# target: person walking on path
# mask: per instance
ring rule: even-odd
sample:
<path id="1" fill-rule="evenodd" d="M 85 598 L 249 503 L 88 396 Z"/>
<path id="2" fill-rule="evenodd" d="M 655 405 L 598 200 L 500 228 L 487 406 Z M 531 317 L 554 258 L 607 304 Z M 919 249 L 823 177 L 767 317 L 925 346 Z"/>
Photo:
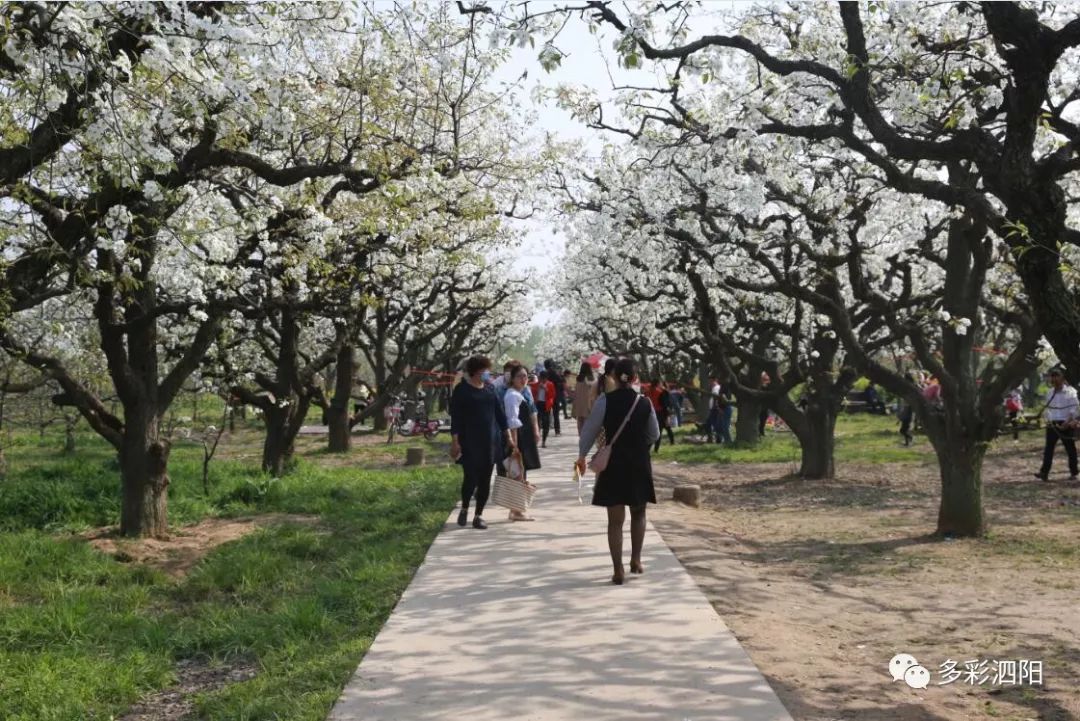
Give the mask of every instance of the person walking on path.
<path id="1" fill-rule="evenodd" d="M 1003 402 L 1006 413 L 1006 417 L 1013 431 L 1013 440 L 1019 442 L 1020 422 L 1020 415 L 1024 409 L 1022 387 L 1017 387 L 1008 393 Z"/>
<path id="2" fill-rule="evenodd" d="M 474 493 L 476 500 L 473 527 L 477 529 L 488 528 L 482 517 L 490 492 L 491 480 L 497 458 L 501 458 L 504 442 L 514 451 L 516 447 L 509 431 L 504 411 L 490 382 L 491 361 L 486 356 L 473 356 L 466 361 L 465 380 L 456 386 L 451 398 L 451 455 L 463 467 L 463 480 L 461 488 L 462 503 L 457 522 L 459 526 L 466 526 L 469 505 Z"/>
<path id="3" fill-rule="evenodd" d="M 616 359 L 610 358 L 605 361 L 604 370 L 599 376 L 595 391 L 595 398 L 599 398 L 602 395 L 615 389 L 616 385 L 614 378 L 614 370 L 616 363 Z"/>
<path id="4" fill-rule="evenodd" d="M 872 381 L 869 381 L 864 391 L 864 398 L 868 412 L 872 414 L 886 414 L 886 409 L 885 404 L 881 399 L 876 387 Z"/>
<path id="5" fill-rule="evenodd" d="M 1075 388 L 1065 383 L 1062 368 L 1054 366 L 1048 373 L 1051 386 L 1048 391 L 1044 414 L 1047 422 L 1043 460 L 1040 471 L 1034 476 L 1043 481 L 1048 481 L 1056 444 L 1060 440 L 1066 451 L 1069 465 L 1070 480 L 1075 481 L 1080 477 L 1075 438 L 1075 431 L 1080 413 L 1080 405 Z"/>
<path id="6" fill-rule="evenodd" d="M 902 399 L 898 414 L 898 418 L 900 422 L 900 433 L 903 437 L 905 446 L 910 446 L 913 441 L 912 429 L 912 424 L 914 417 L 914 408 L 908 400 Z M 910 372 L 905 374 L 905 378 L 914 385 L 915 381 L 914 375 Z"/>
<path id="7" fill-rule="evenodd" d="M 734 395 L 731 386 L 734 384 L 724 383 L 720 388 L 720 409 L 719 432 L 717 443 L 721 442 L 729 446 L 734 443 L 730 430 L 734 412 Z"/>
<path id="8" fill-rule="evenodd" d="M 720 402 L 720 394 L 721 388 L 718 379 L 714 377 L 710 377 L 709 382 L 709 392 L 708 413 L 705 426 L 707 442 L 711 443 L 715 441 L 719 444 L 719 430 L 721 409 Z"/>
<path id="9" fill-rule="evenodd" d="M 678 386 L 671 386 L 669 383 L 670 403 L 671 411 L 673 415 L 673 427 L 680 427 L 683 422 L 683 403 L 685 395 L 683 389 Z"/>
<path id="10" fill-rule="evenodd" d="M 492 384 L 501 405 L 511 384 L 511 369 L 518 365 L 522 365 L 520 361 L 512 359 L 506 362 L 503 367 L 503 374 L 493 380 Z M 521 392 L 532 413 L 536 414 L 537 408 L 530 388 L 527 384 Z M 504 453 L 497 453 L 496 460 L 496 469 L 498 474 L 505 477 L 507 470 L 503 465 Z"/>
<path id="11" fill-rule="evenodd" d="M 537 445 L 540 439 L 540 430 L 535 416 L 523 395 L 528 379 L 528 371 L 524 366 L 516 365 L 511 370 L 511 384 L 504 395 L 503 406 L 511 440 L 511 448 L 516 447 L 522 467 L 521 480 L 527 480 L 527 471 L 541 468 L 540 454 Z M 534 519 L 521 510 L 510 510 L 509 517 L 511 521 L 530 521 Z"/>
<path id="12" fill-rule="evenodd" d="M 563 382 L 562 410 L 565 420 L 569 420 L 573 418 L 572 413 L 572 407 L 574 398 L 575 382 L 575 378 L 573 372 L 569 369 L 565 369 L 562 374 Z"/>
<path id="13" fill-rule="evenodd" d="M 551 358 L 544 361 L 544 368 L 548 381 L 554 385 L 555 391 L 552 406 L 553 411 L 551 415 L 551 419 L 554 427 L 555 436 L 561 435 L 561 410 L 565 404 L 565 387 L 562 375 L 559 371 L 557 366 Z"/>
<path id="14" fill-rule="evenodd" d="M 717 378 L 711 378 L 709 414 L 707 420 L 707 440 L 710 442 L 731 444 L 730 426 L 733 409 L 731 405 L 729 392 L 726 386 L 721 384 Z"/>
<path id="15" fill-rule="evenodd" d="M 554 383 L 549 379 L 546 371 L 541 371 L 537 379 L 533 384 L 533 396 L 536 406 L 536 412 L 542 434 L 542 447 L 546 447 L 546 443 L 551 427 L 553 412 L 556 408 L 556 391 Z"/>
<path id="16" fill-rule="evenodd" d="M 492 385 L 495 390 L 498 397 L 501 402 L 507 390 L 511 384 L 511 370 L 514 366 L 521 365 L 520 361 L 512 359 L 503 364 L 503 374 L 492 381 Z M 537 409 L 532 392 L 527 385 L 522 392 L 525 400 L 529 405 L 532 412 L 535 413 Z"/>
<path id="17" fill-rule="evenodd" d="M 631 388 L 636 376 L 636 366 L 630 358 L 618 360 L 614 370 L 617 388 L 598 399 L 583 428 L 579 441 L 579 455 L 576 464 L 579 473 L 585 473 L 586 456 L 602 428 L 610 442 L 611 450 L 606 468 L 597 475 L 592 504 L 606 507 L 608 520 L 608 544 L 614 571 L 612 582 L 617 585 L 623 584 L 625 576 L 622 560 L 623 530 L 627 505 L 631 515 L 631 548 L 630 571 L 637 574 L 644 573 L 641 557 L 646 524 L 646 503 L 656 503 L 649 448 L 660 436 L 658 420 L 651 404 Z"/>
<path id="18" fill-rule="evenodd" d="M 580 367 L 574 390 L 573 409 L 573 414 L 576 420 L 579 436 L 583 426 L 591 411 L 594 401 L 594 388 L 595 380 L 592 367 L 588 362 L 583 362 Z"/>
<path id="19" fill-rule="evenodd" d="M 492 386 L 500 398 L 503 396 L 510 385 L 510 370 L 518 362 L 512 359 L 503 364 L 503 374 L 497 377 L 492 380 Z"/>
<path id="20" fill-rule="evenodd" d="M 662 433 L 666 429 L 671 446 L 675 443 L 670 421 L 670 411 L 671 395 L 666 386 L 660 379 L 654 378 L 650 386 L 649 397 L 658 420 L 658 425 L 661 432 L 654 445 L 653 452 L 657 453 L 660 449 L 662 441 Z"/>

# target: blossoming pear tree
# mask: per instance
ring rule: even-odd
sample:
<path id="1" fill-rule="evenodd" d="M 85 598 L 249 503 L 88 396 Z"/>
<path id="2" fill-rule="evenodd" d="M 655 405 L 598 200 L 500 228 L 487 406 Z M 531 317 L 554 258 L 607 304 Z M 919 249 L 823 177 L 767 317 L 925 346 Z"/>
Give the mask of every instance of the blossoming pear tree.
<path id="1" fill-rule="evenodd" d="M 1026 289 L 1033 314 L 1075 384 L 1080 382 L 1080 306 L 1075 299 L 1077 249 L 1080 245 L 1080 217 L 1070 201 L 1080 174 L 1080 130 L 1074 118 L 1080 95 L 1076 90 L 1080 53 L 1080 15 L 1071 4 L 1027 5 L 1015 2 L 949 3 L 935 5 L 867 3 L 789 4 L 742 10 L 718 23 L 717 32 L 692 35 L 690 21 L 699 8 L 690 3 L 640 7 L 624 15 L 609 3 L 592 0 L 537 12 L 526 7 L 508 18 L 517 32 L 528 35 L 533 27 L 551 42 L 551 14 L 576 14 L 621 32 L 616 48 L 624 64 L 636 65 L 647 59 L 663 64 L 671 83 L 666 110 L 656 116 L 717 135 L 740 129 L 843 147 L 869 165 L 891 189 L 962 210 L 1010 249 L 1014 271 Z M 735 101 L 745 112 L 738 125 L 722 128 L 711 123 L 692 100 L 698 86 L 734 80 L 748 91 Z"/>
<path id="2" fill-rule="evenodd" d="M 688 86 L 678 82 L 689 61 L 676 68 L 666 112 L 654 101 L 655 91 L 640 89 L 624 103 L 624 110 L 638 108 L 639 127 L 616 127 L 593 106 L 578 108 L 594 127 L 621 132 L 642 146 L 650 168 L 667 152 L 681 152 L 675 173 L 653 187 L 635 179 L 633 187 L 644 186 L 642 198 L 658 202 L 655 211 L 636 218 L 663 219 L 664 234 L 684 237 L 688 247 L 727 248 L 725 260 L 734 269 L 752 268 L 751 278 L 731 270 L 699 284 L 700 297 L 719 290 L 788 297 L 816 315 L 812 339 L 843 347 L 847 363 L 909 402 L 919 412 L 940 460 L 943 492 L 937 530 L 943 534 L 976 535 L 985 531 L 980 476 L 983 452 L 1001 424 L 1000 397 L 1030 371 L 1039 330 L 1031 317 L 1029 299 L 1008 282 L 1019 261 L 988 236 L 991 226 L 963 204 L 952 206 L 897 189 L 888 172 L 838 139 L 780 132 L 773 126 L 755 126 L 758 110 L 740 101 L 757 92 L 757 75 L 735 76 L 723 85 Z M 927 403 L 917 386 L 881 360 L 908 350 L 942 382 L 944 406 Z M 913 174 L 961 192 L 977 187 L 978 177 L 966 163 L 926 163 Z M 697 208 L 663 192 L 680 186 L 697 200 L 708 243 L 697 241 L 687 219 Z M 977 348 L 992 338 L 1010 351 L 981 365 Z M 806 102 L 776 112 L 810 112 L 814 106 Z M 827 355 L 812 344 L 805 351 L 816 362 Z M 705 155 L 706 163 L 695 163 L 687 147 Z M 634 218 L 634 212 L 623 212 L 622 232 Z"/>
<path id="3" fill-rule="evenodd" d="M 64 391 L 58 400 L 73 407 L 117 450 L 123 483 L 121 531 L 130 535 L 161 535 L 166 531 L 169 441 L 162 434 L 162 416 L 223 331 L 224 322 L 251 308 L 244 292 L 260 282 L 265 260 L 284 252 L 270 232 L 281 221 L 315 223 L 299 234 L 303 258 L 319 245 L 319 202 L 331 194 L 362 195 L 416 172 L 452 175 L 485 159 L 463 153 L 446 157 L 444 138 L 477 134 L 474 109 L 431 101 L 439 83 L 405 85 L 408 76 L 382 73 L 357 82 L 355 69 L 383 57 L 383 68 L 411 61 L 401 48 L 420 46 L 413 72 L 435 79 L 451 62 L 438 44 L 424 45 L 422 9 L 364 6 L 357 12 L 338 4 L 226 6 L 200 3 L 176 6 L 121 3 L 113 5 L 7 6 L 0 80 L 16 102 L 4 107 L 3 168 L 4 296 L 0 348 L 49 375 Z M 52 298 L 85 299 L 98 330 L 98 343 L 123 413 L 113 413 L 95 389 L 48 344 L 31 344 L 19 317 Z M 307 263 L 286 264 L 282 277 L 309 278 Z"/>

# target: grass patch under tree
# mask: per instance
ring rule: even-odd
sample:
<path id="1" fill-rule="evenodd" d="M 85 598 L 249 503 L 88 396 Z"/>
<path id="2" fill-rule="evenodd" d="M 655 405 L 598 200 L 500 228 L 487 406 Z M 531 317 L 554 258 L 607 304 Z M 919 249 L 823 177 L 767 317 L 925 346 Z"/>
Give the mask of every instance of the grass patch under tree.
<path id="1" fill-rule="evenodd" d="M 193 660 L 211 667 L 248 666 L 255 677 L 195 697 L 195 718 L 322 720 L 404 590 L 455 500 L 455 468 L 375 469 L 301 461 L 292 475 L 273 481 L 248 462 L 228 460 L 213 463 L 211 495 L 204 495 L 201 485 L 201 447 L 178 443 L 170 467 L 170 524 L 175 528 L 207 517 L 281 513 L 318 515 L 316 524 L 274 524 L 214 550 L 186 577 L 177 580 L 147 566 L 121 562 L 94 549 L 73 532 L 118 522 L 119 476 L 111 449 L 89 433 L 80 437 L 76 456 L 60 455 L 61 436 L 16 435 L 8 448 L 9 474 L 0 486 L 0 674 L 0 718 L 12 721 L 50 721 L 119 718 L 136 700 L 176 682 L 178 661 Z M 359 449 L 350 456 L 361 460 L 366 451 Z"/>

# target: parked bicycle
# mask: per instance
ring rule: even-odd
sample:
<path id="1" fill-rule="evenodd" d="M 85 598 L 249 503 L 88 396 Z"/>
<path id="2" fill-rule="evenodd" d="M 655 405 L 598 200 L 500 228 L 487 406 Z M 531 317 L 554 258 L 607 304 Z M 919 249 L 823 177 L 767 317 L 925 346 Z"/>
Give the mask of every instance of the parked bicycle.
<path id="1" fill-rule="evenodd" d="M 392 443 L 396 434 L 405 437 L 423 436 L 428 440 L 434 440 L 440 431 L 442 423 L 440 420 L 432 420 L 428 418 L 422 407 L 418 408 L 415 418 L 406 419 L 404 413 L 404 399 L 400 396 L 394 396 L 384 410 L 384 416 L 388 423 L 388 432 L 387 443 Z"/>

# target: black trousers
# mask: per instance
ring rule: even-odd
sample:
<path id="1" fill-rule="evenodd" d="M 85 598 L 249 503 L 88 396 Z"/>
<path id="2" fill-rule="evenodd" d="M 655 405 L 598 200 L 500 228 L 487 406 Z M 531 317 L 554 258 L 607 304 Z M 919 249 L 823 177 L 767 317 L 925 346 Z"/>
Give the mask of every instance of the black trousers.
<path id="1" fill-rule="evenodd" d="M 913 414 L 909 413 L 902 413 L 900 417 L 900 433 L 905 438 L 905 442 L 911 435 L 911 427 L 913 418 Z"/>
<path id="2" fill-rule="evenodd" d="M 551 426 L 553 411 L 548 411 L 542 408 L 538 407 L 537 412 L 537 417 L 542 437 L 542 443 L 546 444 Z M 558 412 L 556 407 L 554 414 L 556 428 L 558 428 Z"/>
<path id="3" fill-rule="evenodd" d="M 468 510 L 470 502 L 474 494 L 476 500 L 475 515 L 481 515 L 490 495 L 492 473 L 494 469 L 494 464 L 489 466 L 472 464 L 463 466 L 463 480 L 461 489 L 462 509 Z"/>
<path id="4" fill-rule="evenodd" d="M 1065 429 L 1052 422 L 1047 426 L 1042 466 L 1040 470 L 1040 475 L 1047 476 L 1052 465 L 1056 444 L 1060 440 L 1066 451 L 1071 475 L 1080 475 L 1075 438 L 1071 429 Z"/>
<path id="5" fill-rule="evenodd" d="M 556 394 L 556 400 L 550 415 L 552 416 L 555 434 L 560 435 L 561 431 L 560 422 L 561 410 L 560 410 L 564 403 L 564 397 Z"/>

